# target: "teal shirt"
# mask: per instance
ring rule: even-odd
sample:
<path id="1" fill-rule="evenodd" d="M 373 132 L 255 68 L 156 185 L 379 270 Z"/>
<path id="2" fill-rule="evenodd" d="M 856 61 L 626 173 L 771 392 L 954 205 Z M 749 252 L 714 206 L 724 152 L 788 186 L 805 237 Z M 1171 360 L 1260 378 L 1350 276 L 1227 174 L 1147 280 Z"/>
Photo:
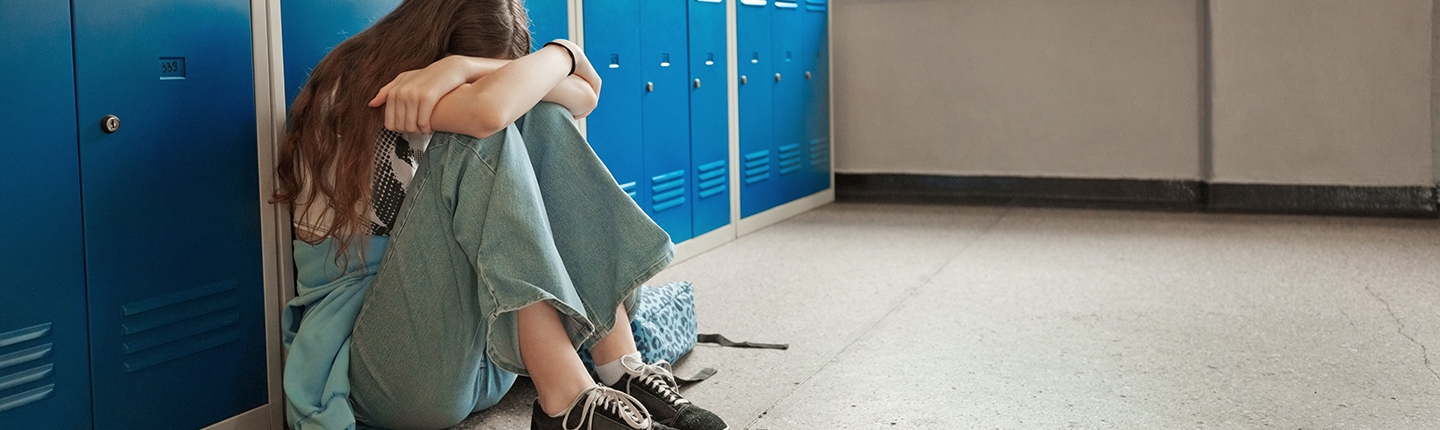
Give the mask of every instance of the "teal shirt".
<path id="1" fill-rule="evenodd" d="M 368 242 L 360 241 L 351 244 L 347 261 L 343 258 L 336 263 L 336 241 L 328 238 L 316 246 L 294 240 L 294 258 L 297 271 L 296 297 L 288 302 L 282 320 L 287 355 L 284 368 L 283 385 L 286 397 L 286 419 L 293 430 L 329 430 L 354 429 L 356 425 L 354 413 L 349 401 L 350 387 L 348 376 L 351 333 L 367 292 L 372 284 L 388 241 L 387 237 L 371 236 Z M 347 264 L 343 271 L 336 264 Z"/>

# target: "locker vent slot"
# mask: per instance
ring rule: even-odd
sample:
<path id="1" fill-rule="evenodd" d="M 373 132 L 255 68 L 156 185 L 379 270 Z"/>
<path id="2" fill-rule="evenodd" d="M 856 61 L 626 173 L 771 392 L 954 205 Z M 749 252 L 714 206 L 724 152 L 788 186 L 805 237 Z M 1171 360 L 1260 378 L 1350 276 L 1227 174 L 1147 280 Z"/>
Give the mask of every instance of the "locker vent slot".
<path id="1" fill-rule="evenodd" d="M 124 335 L 121 346 L 124 352 L 126 372 L 135 372 L 149 367 L 221 346 L 239 339 L 240 333 L 235 324 L 239 319 L 238 278 L 121 305 L 122 316 L 121 329 Z"/>
<path id="2" fill-rule="evenodd" d="M 806 4 L 806 10 L 814 12 L 821 12 L 826 11 L 826 6 L 822 4 L 823 5 Z"/>
<path id="3" fill-rule="evenodd" d="M 801 145 L 798 143 L 793 143 L 784 145 L 779 148 L 780 172 L 782 175 L 794 172 L 800 170 L 801 166 Z"/>
<path id="4" fill-rule="evenodd" d="M 54 385 L 51 384 L 9 396 L 0 397 L 0 412 L 20 407 L 50 397 L 54 392 Z"/>
<path id="5" fill-rule="evenodd" d="M 809 142 L 810 160 L 813 169 L 819 171 L 828 171 L 830 166 L 830 146 L 827 139 L 814 139 Z"/>
<path id="6" fill-rule="evenodd" d="M 31 340 L 37 339 L 49 335 L 51 328 L 51 322 L 0 334 L 0 348 Z"/>
<path id="7" fill-rule="evenodd" d="M 806 0 L 806 3 L 812 5 L 822 5 L 822 6 L 826 4 L 826 0 Z"/>
<path id="8" fill-rule="evenodd" d="M 622 191 L 629 195 L 633 199 L 637 198 L 637 193 L 635 190 L 636 186 L 636 182 L 628 182 L 630 183 L 621 184 L 619 185 Z"/>
<path id="9" fill-rule="evenodd" d="M 652 177 L 652 209 L 657 212 L 683 205 L 686 201 L 685 194 L 685 181 L 686 171 L 682 169 Z"/>
<path id="10" fill-rule="evenodd" d="M 54 393 L 54 383 L 45 384 L 46 380 L 54 377 L 54 363 L 45 359 L 53 354 L 53 343 L 47 343 L 35 345 L 33 341 L 46 339 L 51 333 L 52 323 L 45 323 L 0 334 L 0 412 L 24 406 L 49 397 Z"/>
<path id="11" fill-rule="evenodd" d="M 27 363 L 47 357 L 52 353 L 53 344 L 48 343 L 14 352 L 0 355 L 0 372 L 8 371 L 3 369 Z"/>
<path id="12" fill-rule="evenodd" d="M 52 375 L 54 366 L 53 364 L 45 364 L 40 366 L 15 373 L 6 375 L 0 375 L 0 391 L 10 389 L 26 383 L 38 381 Z"/>
<path id="13" fill-rule="evenodd" d="M 750 153 L 745 155 L 744 172 L 745 180 L 746 184 L 751 184 L 768 179 L 770 175 L 769 171 L 770 169 L 769 165 L 770 157 L 769 150 L 763 150 Z"/>
<path id="14" fill-rule="evenodd" d="M 722 193 L 728 189 L 727 177 L 726 160 L 720 160 L 698 166 L 697 170 L 698 190 L 699 199 L 702 199 Z"/>
<path id="15" fill-rule="evenodd" d="M 741 4 L 745 6 L 751 6 L 762 7 L 767 5 L 767 0 L 740 0 Z"/>
<path id="16" fill-rule="evenodd" d="M 794 2 L 782 1 L 776 1 L 775 6 L 780 9 L 794 9 L 798 7 L 798 4 Z"/>

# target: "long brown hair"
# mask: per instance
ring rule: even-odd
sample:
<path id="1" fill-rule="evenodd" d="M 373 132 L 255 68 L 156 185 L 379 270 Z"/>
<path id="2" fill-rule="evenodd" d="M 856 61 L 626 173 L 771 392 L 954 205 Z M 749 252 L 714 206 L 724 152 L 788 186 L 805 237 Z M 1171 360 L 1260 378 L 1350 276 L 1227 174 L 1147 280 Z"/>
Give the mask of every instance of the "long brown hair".
<path id="1" fill-rule="evenodd" d="M 322 196 L 326 206 L 323 211 L 332 221 L 322 237 L 306 240 L 314 245 L 328 236 L 338 240 L 339 254 L 343 256 L 353 240 L 368 233 L 367 211 L 371 203 L 372 177 L 375 164 L 376 140 L 383 127 L 383 108 L 371 108 L 366 104 L 399 73 L 424 67 L 450 54 L 478 57 L 515 59 L 528 53 L 531 43 L 526 12 L 520 0 L 406 0 L 372 26 L 338 45 L 318 63 L 291 107 L 288 129 L 280 150 L 277 169 L 278 185 L 272 199 L 279 204 L 306 205 Z"/>

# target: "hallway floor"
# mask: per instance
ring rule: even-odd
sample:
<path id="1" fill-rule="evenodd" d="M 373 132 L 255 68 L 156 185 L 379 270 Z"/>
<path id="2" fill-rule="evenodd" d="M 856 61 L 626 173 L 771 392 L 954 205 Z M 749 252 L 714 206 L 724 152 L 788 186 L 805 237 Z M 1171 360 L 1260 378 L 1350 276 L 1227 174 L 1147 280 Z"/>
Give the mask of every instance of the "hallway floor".
<path id="1" fill-rule="evenodd" d="M 1422 429 L 1440 425 L 1440 223 L 1418 220 L 836 203 L 772 226 L 668 269 L 650 283 L 686 280 L 694 283 L 701 333 L 721 333 L 732 339 L 791 344 L 787 351 L 700 346 L 678 365 L 677 375 L 712 366 L 720 373 L 685 390 L 689 398 L 725 417 L 733 429 L 1362 429 Z M 471 416 L 456 429 L 526 429 L 534 389 L 523 380 L 500 406 Z"/>

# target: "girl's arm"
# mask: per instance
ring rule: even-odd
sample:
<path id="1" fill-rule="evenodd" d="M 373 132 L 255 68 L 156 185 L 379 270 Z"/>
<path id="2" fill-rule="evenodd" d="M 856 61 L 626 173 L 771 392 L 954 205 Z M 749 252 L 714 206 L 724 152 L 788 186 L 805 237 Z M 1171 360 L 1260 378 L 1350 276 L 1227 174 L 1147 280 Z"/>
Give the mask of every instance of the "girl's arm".
<path id="1" fill-rule="evenodd" d="M 598 101 L 600 79 L 581 51 L 570 42 L 559 40 L 575 54 L 575 76 L 564 76 L 570 69 L 571 56 L 561 47 L 547 46 L 536 52 L 513 61 L 456 56 L 447 57 L 426 68 L 403 73 L 384 87 L 369 104 L 374 107 L 385 105 L 385 125 L 390 130 L 429 133 L 431 129 L 463 133 L 479 137 L 487 136 L 504 128 L 540 101 L 550 101 L 563 105 L 578 118 L 588 114 Z"/>

